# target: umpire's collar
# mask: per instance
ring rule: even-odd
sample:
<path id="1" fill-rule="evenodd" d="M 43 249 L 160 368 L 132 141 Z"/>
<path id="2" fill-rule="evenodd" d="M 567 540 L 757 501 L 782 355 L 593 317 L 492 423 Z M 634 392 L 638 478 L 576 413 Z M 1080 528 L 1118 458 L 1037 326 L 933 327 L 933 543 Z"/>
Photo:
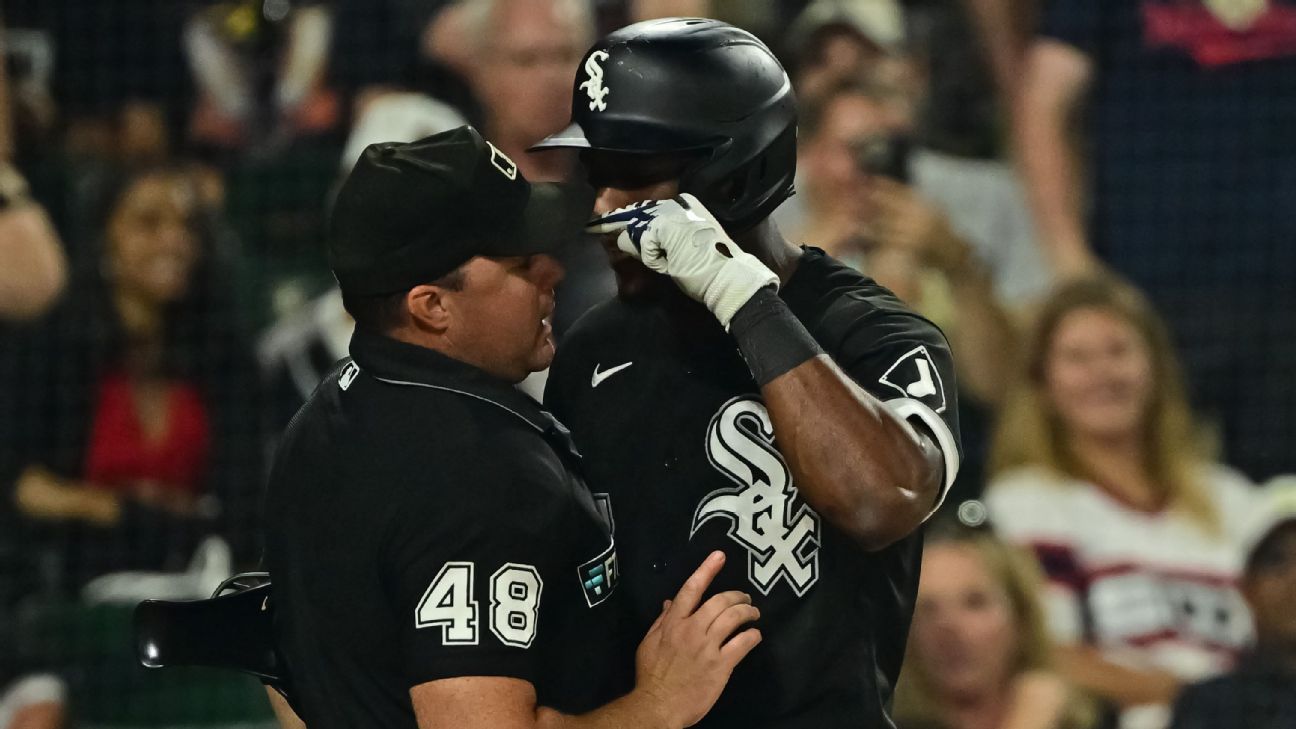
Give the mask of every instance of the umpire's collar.
<path id="1" fill-rule="evenodd" d="M 541 433 L 547 433 L 555 426 L 562 428 L 535 400 L 512 385 L 472 365 L 450 357 L 438 351 L 404 342 L 384 336 L 357 330 L 351 339 L 350 350 L 352 358 L 362 371 L 380 381 L 392 385 L 441 390 L 480 400 L 508 411 L 525 421 Z"/>

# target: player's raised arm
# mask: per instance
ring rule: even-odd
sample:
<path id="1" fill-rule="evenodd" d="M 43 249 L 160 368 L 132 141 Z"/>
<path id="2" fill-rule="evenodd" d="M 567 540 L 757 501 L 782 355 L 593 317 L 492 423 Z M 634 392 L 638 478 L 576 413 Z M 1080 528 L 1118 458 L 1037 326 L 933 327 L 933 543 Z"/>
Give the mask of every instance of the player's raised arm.
<path id="1" fill-rule="evenodd" d="M 476 727 L 496 729 L 683 729 L 699 721 L 717 700 L 735 666 L 761 641 L 758 629 L 741 627 L 760 616 L 747 595 L 734 591 L 720 593 L 703 602 L 701 598 L 724 563 L 723 552 L 710 555 L 666 606 L 641 643 L 636 656 L 636 686 L 629 694 L 587 714 L 573 717 L 538 705 L 534 684 L 518 678 L 497 676 L 465 676 L 432 681 L 411 688 L 410 694 L 420 729 L 472 729 Z"/>
<path id="2" fill-rule="evenodd" d="M 890 375 L 896 397 L 886 403 L 861 387 L 825 353 L 776 293 L 780 276 L 755 257 L 741 249 L 694 196 L 683 193 L 673 199 L 636 204 L 596 219 L 587 229 L 597 234 L 618 234 L 618 246 L 653 270 L 671 276 L 685 293 L 704 304 L 735 338 L 762 392 L 772 420 L 777 448 L 786 460 L 805 499 L 826 518 L 870 549 L 880 549 L 909 534 L 934 510 L 958 469 L 958 444 L 951 430 L 924 395 L 939 394 L 942 412 L 952 412 L 954 405 L 944 383 L 954 383 L 944 340 L 936 330 L 917 332 L 912 352 L 899 352 Z"/>

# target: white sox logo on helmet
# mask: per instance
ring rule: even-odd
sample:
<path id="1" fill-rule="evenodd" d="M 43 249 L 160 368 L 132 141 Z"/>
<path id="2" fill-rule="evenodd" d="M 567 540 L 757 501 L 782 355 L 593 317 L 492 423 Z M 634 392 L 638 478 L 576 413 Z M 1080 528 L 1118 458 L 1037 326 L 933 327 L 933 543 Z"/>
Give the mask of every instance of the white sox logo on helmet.
<path id="1" fill-rule="evenodd" d="M 606 98 L 610 91 L 603 83 L 603 70 L 599 63 L 608 59 L 609 55 L 606 51 L 599 50 L 590 54 L 584 65 L 584 70 L 588 77 L 586 81 L 580 84 L 578 88 L 585 91 L 590 100 L 589 108 L 593 111 L 604 111 L 607 107 Z"/>

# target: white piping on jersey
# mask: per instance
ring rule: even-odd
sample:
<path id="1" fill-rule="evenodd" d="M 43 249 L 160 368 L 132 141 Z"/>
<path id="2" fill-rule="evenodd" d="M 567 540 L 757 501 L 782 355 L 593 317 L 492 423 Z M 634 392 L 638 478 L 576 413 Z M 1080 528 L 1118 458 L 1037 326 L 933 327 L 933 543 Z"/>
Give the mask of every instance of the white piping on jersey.
<path id="1" fill-rule="evenodd" d="M 944 457 L 945 475 L 944 482 L 935 505 L 925 518 L 929 518 L 942 504 L 958 473 L 961 464 L 956 441 L 947 424 L 927 405 L 920 401 L 909 398 L 899 398 L 885 401 L 883 405 L 908 425 L 909 417 L 918 417 L 932 432 Z"/>
<path id="2" fill-rule="evenodd" d="M 543 433 L 544 429 L 520 413 L 499 402 L 483 396 L 450 387 L 419 382 L 395 380 L 381 377 L 373 376 L 375 380 L 389 384 L 405 386 L 414 386 L 454 393 L 489 403 L 510 413 L 522 420 L 539 432 Z"/>

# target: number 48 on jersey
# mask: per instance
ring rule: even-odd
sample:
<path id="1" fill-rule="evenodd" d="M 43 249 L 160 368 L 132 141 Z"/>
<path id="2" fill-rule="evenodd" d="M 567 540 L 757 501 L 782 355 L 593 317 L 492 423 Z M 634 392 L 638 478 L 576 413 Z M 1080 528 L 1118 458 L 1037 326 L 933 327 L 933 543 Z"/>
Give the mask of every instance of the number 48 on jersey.
<path id="1" fill-rule="evenodd" d="M 446 645 L 477 645 L 479 641 L 479 604 L 474 594 L 476 564 L 472 562 L 447 562 L 430 584 L 416 608 L 415 622 L 417 629 L 439 627 L 442 631 L 442 642 Z M 490 602 L 488 628 L 502 644 L 527 649 L 535 639 L 543 581 L 534 566 L 509 562 L 497 569 L 490 578 Z"/>

